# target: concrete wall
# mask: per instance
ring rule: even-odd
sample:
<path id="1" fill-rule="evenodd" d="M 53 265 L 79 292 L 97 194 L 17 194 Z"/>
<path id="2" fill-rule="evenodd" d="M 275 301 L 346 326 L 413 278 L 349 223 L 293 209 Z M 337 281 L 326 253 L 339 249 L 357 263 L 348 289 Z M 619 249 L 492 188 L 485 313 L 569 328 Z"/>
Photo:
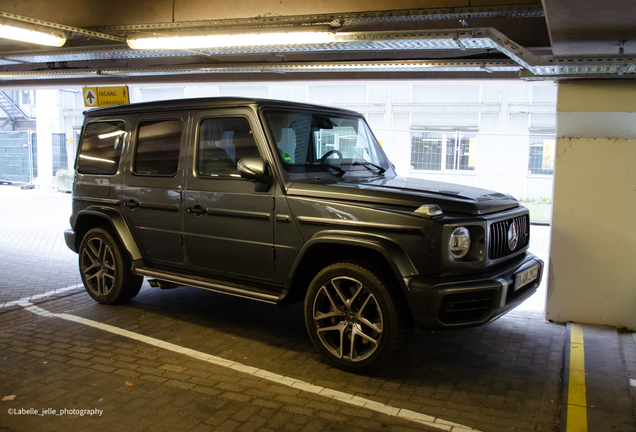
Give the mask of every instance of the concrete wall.
<path id="1" fill-rule="evenodd" d="M 559 85 L 557 109 L 557 145 L 550 263 L 546 315 L 548 319 L 562 322 L 569 321 L 608 325 L 636 330 L 636 277 L 633 272 L 636 261 L 636 230 L 634 226 L 636 207 L 636 84 L 633 80 L 606 81 L 562 81 Z"/>
<path id="2" fill-rule="evenodd" d="M 2 1 L 2 11 L 78 27 L 93 27 L 175 22 L 255 17 L 271 17 L 289 15 L 324 14 L 363 11 L 431 8 L 470 7 L 501 5 L 540 4 L 540 0 L 390 0 L 349 0 L 345 1 L 323 0 L 306 1 L 302 0 L 243 0 L 232 2 L 220 0 L 51 0 L 31 0 L 27 1 Z"/>

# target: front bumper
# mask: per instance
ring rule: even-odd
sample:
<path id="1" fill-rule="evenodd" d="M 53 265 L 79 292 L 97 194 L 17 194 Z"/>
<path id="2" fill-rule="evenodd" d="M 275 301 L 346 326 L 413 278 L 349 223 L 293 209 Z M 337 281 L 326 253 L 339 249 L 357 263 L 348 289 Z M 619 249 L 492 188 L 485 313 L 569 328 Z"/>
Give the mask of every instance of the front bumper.
<path id="1" fill-rule="evenodd" d="M 469 276 L 438 278 L 419 276 L 408 279 L 407 284 L 410 308 L 416 322 L 422 329 L 437 329 L 467 327 L 485 324 L 499 317 L 514 308 L 535 293 L 541 283 L 544 265 L 543 261 L 529 252 L 522 256 L 487 272 Z M 515 276 L 536 265 L 540 266 L 537 279 L 515 291 Z"/>

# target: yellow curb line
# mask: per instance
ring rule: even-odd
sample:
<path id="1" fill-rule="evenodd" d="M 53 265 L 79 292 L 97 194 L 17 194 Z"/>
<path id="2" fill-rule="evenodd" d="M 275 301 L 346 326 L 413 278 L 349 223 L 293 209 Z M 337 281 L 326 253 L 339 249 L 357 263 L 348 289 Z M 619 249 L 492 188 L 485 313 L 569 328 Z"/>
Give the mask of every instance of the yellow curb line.
<path id="1" fill-rule="evenodd" d="M 570 351 L 569 379 L 568 388 L 567 425 L 567 432 L 587 432 L 587 419 L 586 398 L 585 375 L 584 347 L 583 328 L 581 324 L 571 324 Z"/>

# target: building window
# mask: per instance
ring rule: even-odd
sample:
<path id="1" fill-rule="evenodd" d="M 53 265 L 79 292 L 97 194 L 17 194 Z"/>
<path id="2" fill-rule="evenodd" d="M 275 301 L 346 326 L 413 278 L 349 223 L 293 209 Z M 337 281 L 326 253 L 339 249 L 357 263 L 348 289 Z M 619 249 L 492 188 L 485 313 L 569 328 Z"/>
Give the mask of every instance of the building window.
<path id="1" fill-rule="evenodd" d="M 555 137 L 551 136 L 530 136 L 529 153 L 529 173 L 535 175 L 553 175 L 554 169 Z"/>
<path id="2" fill-rule="evenodd" d="M 413 170 L 438 171 L 474 171 L 476 164 L 476 134 L 467 134 L 460 131 L 454 131 L 452 132 L 414 132 L 411 136 L 411 166 Z"/>

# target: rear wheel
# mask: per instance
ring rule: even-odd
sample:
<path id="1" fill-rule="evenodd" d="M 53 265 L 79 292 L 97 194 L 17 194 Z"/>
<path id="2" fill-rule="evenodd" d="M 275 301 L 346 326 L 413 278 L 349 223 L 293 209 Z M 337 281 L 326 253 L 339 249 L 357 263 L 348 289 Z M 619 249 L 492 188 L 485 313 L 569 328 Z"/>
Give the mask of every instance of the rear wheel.
<path id="1" fill-rule="evenodd" d="M 308 332 L 316 348 L 336 367 L 356 373 L 367 373 L 377 369 L 394 357 L 408 344 L 413 330 L 412 318 L 403 298 L 397 287 L 390 286 L 380 273 L 363 263 L 349 262 L 340 262 L 325 268 L 314 278 L 308 290 L 305 302 L 305 319 Z"/>
<path id="2" fill-rule="evenodd" d="M 87 232 L 82 240 L 79 250 L 79 266 L 82 280 L 87 291 L 92 298 L 101 304 L 119 304 L 124 303 L 135 297 L 139 293 L 144 277 L 135 275 L 131 272 L 131 261 L 110 230 L 102 228 L 94 228 Z"/>

